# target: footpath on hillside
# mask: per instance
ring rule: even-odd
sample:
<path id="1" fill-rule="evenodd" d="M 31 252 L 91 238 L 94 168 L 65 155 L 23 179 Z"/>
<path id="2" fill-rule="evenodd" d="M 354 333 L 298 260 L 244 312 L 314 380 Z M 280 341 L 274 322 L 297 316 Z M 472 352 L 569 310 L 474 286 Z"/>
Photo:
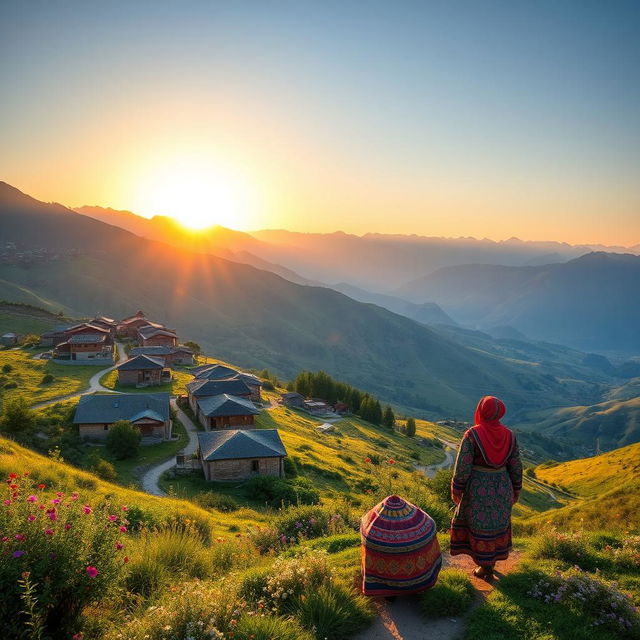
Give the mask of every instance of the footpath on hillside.
<path id="1" fill-rule="evenodd" d="M 372 625 L 352 638 L 352 640 L 454 640 L 462 635 L 465 625 L 465 617 L 448 617 L 440 619 L 427 619 L 420 613 L 419 595 L 412 595 L 398 598 L 395 602 L 389 602 L 382 598 L 375 598 L 375 604 L 378 614 Z M 514 570 L 521 558 L 521 552 L 516 550 L 511 553 L 508 560 L 496 563 L 495 578 L 490 582 L 474 577 L 472 572 L 476 565 L 468 556 L 451 556 L 447 553 L 444 554 L 443 568 L 457 568 L 468 574 L 476 593 L 476 597 L 472 608 L 482 603 L 499 582 L 501 578 Z"/>

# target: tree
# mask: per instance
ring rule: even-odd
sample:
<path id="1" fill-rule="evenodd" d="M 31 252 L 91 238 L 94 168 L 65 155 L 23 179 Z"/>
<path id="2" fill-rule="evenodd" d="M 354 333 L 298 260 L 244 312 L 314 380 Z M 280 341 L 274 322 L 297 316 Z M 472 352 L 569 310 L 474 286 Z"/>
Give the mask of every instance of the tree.
<path id="1" fill-rule="evenodd" d="M 393 410 L 388 404 L 385 408 L 384 413 L 382 419 L 382 423 L 384 427 L 392 428 L 395 424 L 395 416 Z"/>
<path id="2" fill-rule="evenodd" d="M 406 435 L 410 437 L 414 437 L 416 433 L 416 423 L 414 418 L 413 417 L 409 417 L 406 422 Z"/>
<path id="3" fill-rule="evenodd" d="M 185 346 L 193 351 L 195 357 L 197 357 L 201 355 L 202 354 L 202 350 L 201 346 L 197 343 L 193 341 L 188 341 L 184 343 L 184 347 Z"/>
<path id="4" fill-rule="evenodd" d="M 106 440 L 106 449 L 117 459 L 123 459 L 135 457 L 137 454 L 141 439 L 141 433 L 130 421 L 122 420 L 113 423 L 109 429 Z"/>
<path id="5" fill-rule="evenodd" d="M 30 408 L 25 398 L 21 397 L 6 401 L 3 413 L 0 419 L 0 431 L 11 434 L 25 433 L 33 430 L 35 423 L 35 414 Z"/>

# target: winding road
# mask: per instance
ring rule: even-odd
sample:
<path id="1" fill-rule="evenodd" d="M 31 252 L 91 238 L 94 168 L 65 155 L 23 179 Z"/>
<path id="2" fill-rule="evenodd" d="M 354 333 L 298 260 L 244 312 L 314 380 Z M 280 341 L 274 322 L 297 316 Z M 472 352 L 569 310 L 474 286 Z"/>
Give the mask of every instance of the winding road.
<path id="1" fill-rule="evenodd" d="M 88 388 L 83 391 L 56 397 L 56 398 L 35 404 L 30 407 L 33 409 L 38 409 L 55 404 L 62 401 L 97 392 L 114 393 L 121 393 L 100 385 L 100 379 L 106 374 L 113 370 L 119 364 L 128 359 L 125 351 L 124 346 L 120 341 L 115 343 L 117 349 L 118 359 L 116 363 L 109 367 L 98 371 L 90 378 Z"/>
<path id="2" fill-rule="evenodd" d="M 143 475 L 141 479 L 141 484 L 142 490 L 150 494 L 158 496 L 164 496 L 168 495 L 159 487 L 159 481 L 162 474 L 172 468 L 176 463 L 176 456 L 173 455 L 163 462 L 148 469 Z M 197 450 L 198 444 L 198 440 L 197 436 L 198 430 L 196 426 L 193 422 L 178 406 L 176 400 L 172 398 L 171 405 L 176 412 L 178 418 L 185 428 L 188 437 L 188 441 L 183 450 L 186 456 L 193 454 Z"/>
<path id="3" fill-rule="evenodd" d="M 445 446 L 445 459 L 443 462 L 433 465 L 420 465 L 416 464 L 415 468 L 429 478 L 433 478 L 436 474 L 438 470 L 450 468 L 454 464 L 458 445 L 458 443 L 438 438 Z"/>

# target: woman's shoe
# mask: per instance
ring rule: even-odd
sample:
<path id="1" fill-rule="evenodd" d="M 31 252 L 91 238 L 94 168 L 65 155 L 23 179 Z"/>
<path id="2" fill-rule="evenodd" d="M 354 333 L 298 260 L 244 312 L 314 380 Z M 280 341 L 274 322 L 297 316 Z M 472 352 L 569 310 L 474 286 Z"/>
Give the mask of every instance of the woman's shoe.
<path id="1" fill-rule="evenodd" d="M 493 567 L 478 566 L 473 572 L 473 575 L 481 579 L 489 580 L 493 578 Z"/>

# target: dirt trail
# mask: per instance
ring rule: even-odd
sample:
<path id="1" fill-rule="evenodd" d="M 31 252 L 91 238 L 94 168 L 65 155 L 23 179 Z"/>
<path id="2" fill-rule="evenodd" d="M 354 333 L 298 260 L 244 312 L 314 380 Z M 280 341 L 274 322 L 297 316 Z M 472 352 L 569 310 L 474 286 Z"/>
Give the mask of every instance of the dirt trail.
<path id="1" fill-rule="evenodd" d="M 419 596 L 399 597 L 397 601 L 391 603 L 382 598 L 375 598 L 375 604 L 378 614 L 372 625 L 356 636 L 351 640 L 453 640 L 461 635 L 465 627 L 464 617 L 434 619 L 426 619 L 421 615 L 419 605 Z M 449 567 L 460 569 L 468 573 L 476 592 L 474 607 L 482 603 L 503 576 L 513 571 L 521 557 L 521 551 L 514 550 L 507 561 L 497 562 L 494 581 L 488 582 L 471 575 L 475 565 L 469 556 L 459 556 L 451 557 L 448 553 L 444 554 L 444 568 Z"/>

